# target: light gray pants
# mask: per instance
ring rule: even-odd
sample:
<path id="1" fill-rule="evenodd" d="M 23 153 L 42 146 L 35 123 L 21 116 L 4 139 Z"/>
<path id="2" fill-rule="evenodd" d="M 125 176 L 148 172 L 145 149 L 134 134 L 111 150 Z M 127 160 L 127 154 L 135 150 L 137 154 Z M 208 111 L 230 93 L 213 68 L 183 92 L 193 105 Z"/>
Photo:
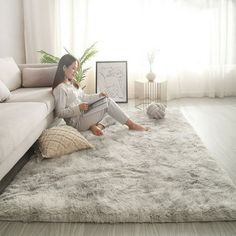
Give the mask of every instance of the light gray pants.
<path id="1" fill-rule="evenodd" d="M 92 125 L 96 125 L 98 123 L 102 124 L 104 127 L 108 126 L 113 123 L 114 123 L 114 120 L 108 118 L 113 118 L 117 121 L 122 124 L 125 124 L 129 118 L 121 109 L 119 105 L 112 99 L 110 98 L 105 99 L 107 100 L 105 104 L 103 104 L 80 116 L 77 128 L 80 131 L 84 131 L 89 129 Z M 109 115 L 110 117 L 107 116 Z"/>

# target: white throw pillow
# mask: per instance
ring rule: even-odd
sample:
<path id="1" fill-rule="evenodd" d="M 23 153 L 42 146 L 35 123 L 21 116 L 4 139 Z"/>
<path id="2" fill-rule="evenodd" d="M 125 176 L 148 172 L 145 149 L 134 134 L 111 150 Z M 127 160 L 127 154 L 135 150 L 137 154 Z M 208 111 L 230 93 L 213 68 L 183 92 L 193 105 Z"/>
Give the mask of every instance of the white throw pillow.
<path id="1" fill-rule="evenodd" d="M 0 102 L 4 102 L 6 100 L 10 97 L 10 92 L 9 90 L 4 83 L 0 80 Z"/>
<path id="2" fill-rule="evenodd" d="M 79 131 L 72 127 L 70 126 L 65 125 L 61 126 L 58 126 L 47 129 L 46 129 L 38 139 L 39 149 L 41 153 L 42 157 L 47 158 L 59 157 L 68 154 L 72 153 L 76 151 L 90 148 L 94 148 L 93 147 L 79 132 Z"/>
<path id="3" fill-rule="evenodd" d="M 15 62 L 13 58 L 0 58 L 0 79 L 6 86 L 10 91 L 14 90 L 21 87 L 21 73 L 19 68 Z"/>

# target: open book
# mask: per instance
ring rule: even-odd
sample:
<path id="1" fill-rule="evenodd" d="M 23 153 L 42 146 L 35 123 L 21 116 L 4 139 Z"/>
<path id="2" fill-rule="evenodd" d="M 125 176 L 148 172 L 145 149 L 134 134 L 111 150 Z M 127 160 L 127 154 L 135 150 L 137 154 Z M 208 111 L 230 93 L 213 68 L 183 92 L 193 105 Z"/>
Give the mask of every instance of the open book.
<path id="1" fill-rule="evenodd" d="M 100 106 L 107 102 L 107 101 L 105 96 L 101 97 L 100 98 L 96 100 L 91 103 L 88 104 L 88 110 L 84 111 L 84 113 L 86 113 L 95 108 L 96 107 Z"/>

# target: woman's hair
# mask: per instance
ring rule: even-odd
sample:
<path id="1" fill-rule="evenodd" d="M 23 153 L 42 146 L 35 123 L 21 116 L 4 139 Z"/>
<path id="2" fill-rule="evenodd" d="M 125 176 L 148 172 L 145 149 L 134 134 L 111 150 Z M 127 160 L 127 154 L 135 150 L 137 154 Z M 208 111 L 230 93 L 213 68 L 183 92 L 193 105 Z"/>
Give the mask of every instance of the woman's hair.
<path id="1" fill-rule="evenodd" d="M 58 64 L 57 70 L 55 75 L 54 80 L 52 87 L 52 89 L 53 89 L 63 82 L 65 79 L 65 75 L 63 67 L 65 66 L 68 67 L 76 61 L 78 61 L 75 57 L 69 54 L 64 54 L 66 55 L 62 56 Z"/>

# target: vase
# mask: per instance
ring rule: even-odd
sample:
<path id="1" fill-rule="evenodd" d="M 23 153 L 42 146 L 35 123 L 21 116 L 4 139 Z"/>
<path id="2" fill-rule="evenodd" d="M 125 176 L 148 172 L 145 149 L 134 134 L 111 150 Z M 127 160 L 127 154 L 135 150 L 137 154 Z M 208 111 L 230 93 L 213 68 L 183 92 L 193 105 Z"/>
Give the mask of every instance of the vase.
<path id="1" fill-rule="evenodd" d="M 154 74 L 151 70 L 146 76 L 146 78 L 147 78 L 149 82 L 153 82 L 154 81 L 156 77 L 155 72 Z"/>

